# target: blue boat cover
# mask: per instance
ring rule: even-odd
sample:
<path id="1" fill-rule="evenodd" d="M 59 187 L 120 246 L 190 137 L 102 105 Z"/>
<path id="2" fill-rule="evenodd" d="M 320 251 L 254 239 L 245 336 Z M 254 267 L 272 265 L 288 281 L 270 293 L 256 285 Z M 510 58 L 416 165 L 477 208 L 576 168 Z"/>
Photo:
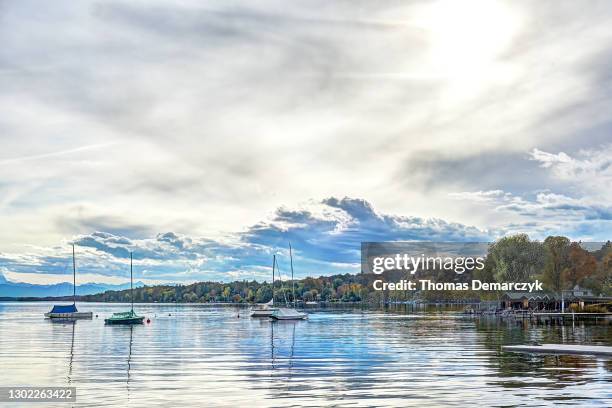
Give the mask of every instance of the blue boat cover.
<path id="1" fill-rule="evenodd" d="M 51 311 L 51 313 L 70 313 L 77 312 L 77 308 L 74 304 L 72 305 L 54 305 Z"/>

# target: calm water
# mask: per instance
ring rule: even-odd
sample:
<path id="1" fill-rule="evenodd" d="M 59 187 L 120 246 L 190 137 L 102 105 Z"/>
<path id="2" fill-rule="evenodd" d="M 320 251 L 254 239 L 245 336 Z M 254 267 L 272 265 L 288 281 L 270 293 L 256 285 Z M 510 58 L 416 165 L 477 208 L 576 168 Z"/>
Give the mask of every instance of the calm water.
<path id="1" fill-rule="evenodd" d="M 77 406 L 227 406 L 265 406 L 286 407 L 309 406 L 560 406 L 612 406 L 612 361 L 595 357 L 525 355 L 500 352 L 500 345 L 534 341 L 612 345 L 612 325 L 541 326 L 472 319 L 450 313 L 404 314 L 354 310 L 313 312 L 308 321 L 276 323 L 248 318 L 247 310 L 233 307 L 138 305 L 137 310 L 151 319 L 151 323 L 136 327 L 105 326 L 103 318 L 127 306 L 103 304 L 81 304 L 78 309 L 100 315 L 92 320 L 73 323 L 53 323 L 41 317 L 51 306 L 44 303 L 0 303 L 0 382 L 3 386 L 77 386 Z M 40 403 L 43 407 L 71 405 Z"/>

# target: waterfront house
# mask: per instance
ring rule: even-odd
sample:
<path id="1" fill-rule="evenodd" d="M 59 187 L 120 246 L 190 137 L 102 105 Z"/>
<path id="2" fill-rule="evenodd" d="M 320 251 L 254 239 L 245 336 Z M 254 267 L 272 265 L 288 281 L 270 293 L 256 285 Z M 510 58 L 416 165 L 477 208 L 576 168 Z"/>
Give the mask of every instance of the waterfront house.
<path id="1" fill-rule="evenodd" d="M 588 306 L 597 305 L 607 305 L 608 309 L 612 304 L 612 297 L 596 296 L 589 290 L 576 285 L 572 290 L 564 290 L 562 294 L 546 293 L 512 292 L 505 292 L 500 299 L 502 309 L 525 310 L 544 310 L 551 311 L 569 307 L 573 304 L 577 310 L 581 310 Z"/>

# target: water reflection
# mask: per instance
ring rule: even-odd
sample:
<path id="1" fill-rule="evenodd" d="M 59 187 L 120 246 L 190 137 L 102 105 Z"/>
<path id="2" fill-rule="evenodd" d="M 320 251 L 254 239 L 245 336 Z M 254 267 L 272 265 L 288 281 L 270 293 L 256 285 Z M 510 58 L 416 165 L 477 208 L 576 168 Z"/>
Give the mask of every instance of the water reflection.
<path id="1" fill-rule="evenodd" d="M 612 326 L 580 323 L 573 326 L 532 325 L 527 322 L 468 318 L 439 309 L 427 312 L 416 310 L 383 311 L 326 309 L 315 311 L 306 322 L 272 322 L 241 317 L 231 308 L 203 306 L 145 305 L 138 309 L 154 319 L 151 324 L 136 327 L 104 326 L 103 317 L 121 309 L 122 305 L 91 305 L 102 318 L 90 321 L 47 323 L 40 318 L 48 304 L 0 304 L 0 382 L 9 385 L 72 385 L 77 387 L 78 406 L 279 406 L 283 405 L 306 406 L 405 406 L 526 405 L 553 406 L 563 403 L 579 405 L 610 405 L 612 376 L 610 361 L 595 357 L 533 355 L 502 352 L 501 345 L 508 344 L 542 342 L 590 343 L 612 345 Z"/>
<path id="2" fill-rule="evenodd" d="M 46 320 L 49 324 L 56 325 L 60 325 L 64 327 L 70 327 L 70 343 L 68 365 L 68 371 L 66 376 L 66 380 L 67 384 L 72 384 L 72 375 L 74 354 L 75 340 L 75 334 L 77 319 L 67 319 L 50 319 Z"/>

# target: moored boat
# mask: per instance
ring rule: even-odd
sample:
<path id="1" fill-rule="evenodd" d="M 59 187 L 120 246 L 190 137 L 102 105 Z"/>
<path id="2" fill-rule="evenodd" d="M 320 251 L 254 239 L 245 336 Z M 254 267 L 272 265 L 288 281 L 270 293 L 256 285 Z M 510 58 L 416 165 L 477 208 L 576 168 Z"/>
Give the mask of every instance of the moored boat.
<path id="1" fill-rule="evenodd" d="M 104 320 L 106 324 L 143 324 L 144 316 L 140 316 L 136 314 L 132 309 L 132 311 L 115 313 L 110 317 Z"/>
<path id="2" fill-rule="evenodd" d="M 251 309 L 250 317 L 256 318 L 260 318 L 271 317 L 272 313 L 278 309 L 274 307 L 274 291 L 275 273 L 276 257 L 277 256 L 273 255 L 272 276 L 272 299 L 267 303 L 258 307 Z"/>
<path id="3" fill-rule="evenodd" d="M 130 251 L 130 288 L 131 306 L 131 310 L 127 312 L 121 312 L 115 313 L 110 317 L 105 319 L 105 324 L 111 325 L 114 324 L 124 324 L 128 325 L 137 324 L 143 324 L 144 316 L 139 316 L 134 312 L 133 299 L 134 299 L 133 292 L 133 277 L 132 258 L 132 254 Z"/>
<path id="4" fill-rule="evenodd" d="M 293 308 L 280 308 L 272 313 L 270 317 L 275 320 L 304 320 L 308 318 L 308 313 L 298 311 L 295 307 L 296 305 L 295 288 L 293 267 L 292 256 L 292 251 L 291 244 L 289 244 L 289 248 L 291 267 L 292 288 L 293 296 Z"/>
<path id="5" fill-rule="evenodd" d="M 308 318 L 308 313 L 300 312 L 295 309 L 291 308 L 279 308 L 271 314 L 271 318 L 275 320 L 304 320 Z"/>
<path id="6" fill-rule="evenodd" d="M 51 311 L 44 314 L 44 318 L 55 319 L 91 319 L 93 314 L 90 312 L 79 312 L 76 306 L 76 272 L 75 249 L 74 244 L 72 245 L 73 263 L 73 304 L 69 305 L 54 305 Z"/>
<path id="7" fill-rule="evenodd" d="M 54 305 L 51 311 L 43 315 L 47 318 L 54 319 L 92 319 L 92 312 L 79 312 L 74 304 L 72 305 Z"/>
<path id="8" fill-rule="evenodd" d="M 270 317 L 275 310 L 278 308 L 274 307 L 273 300 L 271 300 L 271 301 L 258 307 L 251 309 L 250 317 Z"/>

